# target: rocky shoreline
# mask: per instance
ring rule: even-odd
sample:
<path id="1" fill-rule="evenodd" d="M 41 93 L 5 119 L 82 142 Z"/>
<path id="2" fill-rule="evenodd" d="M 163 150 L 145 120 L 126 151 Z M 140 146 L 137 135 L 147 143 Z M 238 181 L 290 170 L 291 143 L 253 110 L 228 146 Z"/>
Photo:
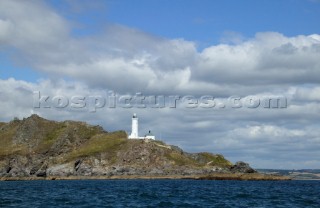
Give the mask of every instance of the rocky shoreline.
<path id="1" fill-rule="evenodd" d="M 245 162 L 239 161 L 234 164 L 227 160 L 223 155 L 206 152 L 194 153 L 189 153 L 176 146 L 170 145 L 158 140 L 150 140 L 128 139 L 125 131 L 108 132 L 99 126 L 92 126 L 83 122 L 71 121 L 58 122 L 47 120 L 36 115 L 20 120 L 14 120 L 8 123 L 0 123 L 0 176 L 0 180 L 4 181 L 9 180 L 67 180 L 90 179 L 185 179 L 208 180 L 289 180 L 289 178 L 259 174 Z"/>
<path id="2" fill-rule="evenodd" d="M 268 175 L 257 173 L 237 173 L 233 174 L 229 173 L 215 173 L 217 174 L 203 175 L 191 175 L 187 176 L 181 175 L 169 175 L 161 176 L 149 175 L 151 176 L 145 175 L 127 175 L 105 176 L 60 176 L 38 177 L 4 177 L 0 178 L 0 181 L 21 181 L 44 180 L 124 180 L 141 179 L 152 180 L 171 179 L 176 180 L 180 179 L 191 180 L 242 180 L 247 181 L 245 180 L 256 181 L 274 181 L 293 180 L 289 177 L 283 176 L 276 176 Z"/>

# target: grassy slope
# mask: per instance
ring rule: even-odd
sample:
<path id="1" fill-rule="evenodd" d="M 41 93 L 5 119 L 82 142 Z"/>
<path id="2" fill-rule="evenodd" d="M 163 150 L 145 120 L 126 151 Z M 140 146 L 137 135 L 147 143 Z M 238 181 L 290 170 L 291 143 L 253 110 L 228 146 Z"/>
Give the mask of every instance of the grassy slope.
<path id="1" fill-rule="evenodd" d="M 11 124 L 4 130 L 0 132 L 0 157 L 6 156 L 8 155 L 17 153 L 18 151 L 22 149 L 23 148 L 18 145 L 14 145 L 12 139 L 16 132 L 18 127 L 18 123 L 16 122 L 11 122 Z M 5 124 L 2 123 L 1 127 L 6 127 Z"/>
<path id="2" fill-rule="evenodd" d="M 35 135 L 35 137 L 41 137 L 34 140 L 28 141 L 29 143 L 14 144 L 13 139 L 21 127 L 26 124 L 25 121 L 12 121 L 7 125 L 0 122 L 0 129 L 5 126 L 5 130 L 0 130 L 0 158 L 5 156 L 18 154 L 22 155 L 33 154 L 41 154 L 49 151 L 49 150 L 58 152 L 62 148 L 66 149 L 63 156 L 63 160 L 65 162 L 74 160 L 78 158 L 92 156 L 102 153 L 108 154 L 108 158 L 116 161 L 117 151 L 128 152 L 132 146 L 141 144 L 141 141 L 128 140 L 125 131 L 119 131 L 108 133 L 104 132 L 100 129 L 81 122 L 54 122 L 39 118 L 34 118 L 37 124 L 36 130 L 30 135 Z M 153 141 L 157 144 L 155 148 L 164 148 L 164 157 L 178 166 L 185 166 L 202 167 L 207 165 L 225 167 L 233 165 L 221 155 L 214 155 L 210 153 L 198 153 L 204 162 L 201 162 L 176 150 L 169 149 L 165 143 L 161 141 Z M 30 149 L 28 145 L 31 141 L 37 144 L 34 148 Z M 62 144 L 57 148 L 57 144 Z"/>
<path id="3" fill-rule="evenodd" d="M 224 158 L 223 155 L 218 154 L 216 155 L 210 153 L 204 152 L 203 153 L 199 153 L 202 157 L 207 158 L 205 159 L 209 162 L 207 164 L 219 166 L 226 167 L 232 166 L 232 163 Z"/>
<path id="4" fill-rule="evenodd" d="M 107 152 L 110 154 L 115 155 L 116 152 L 120 147 L 128 142 L 125 132 L 121 131 L 116 131 L 118 132 L 113 132 L 106 134 L 98 134 L 93 136 L 85 143 L 79 148 L 71 152 L 67 157 L 68 160 L 74 159 L 79 157 L 92 156 L 99 153 L 103 152 Z"/>
<path id="5" fill-rule="evenodd" d="M 187 157 L 186 155 L 178 153 L 179 152 L 171 152 L 165 156 L 170 160 L 174 161 L 176 165 L 182 166 L 185 165 L 189 165 L 197 167 L 201 167 L 210 165 L 211 166 L 228 167 L 232 166 L 232 163 L 224 158 L 222 155 L 216 155 L 209 153 L 205 152 L 203 153 L 199 153 L 199 156 L 203 158 L 204 162 L 200 162 L 200 161 L 190 157 Z"/>
<path id="6" fill-rule="evenodd" d="M 192 158 L 187 157 L 184 155 L 180 153 L 175 152 L 171 152 L 167 154 L 166 157 L 170 160 L 174 161 L 175 164 L 179 166 L 189 165 L 194 166 L 200 166 L 202 165 L 197 162 L 197 161 Z"/>

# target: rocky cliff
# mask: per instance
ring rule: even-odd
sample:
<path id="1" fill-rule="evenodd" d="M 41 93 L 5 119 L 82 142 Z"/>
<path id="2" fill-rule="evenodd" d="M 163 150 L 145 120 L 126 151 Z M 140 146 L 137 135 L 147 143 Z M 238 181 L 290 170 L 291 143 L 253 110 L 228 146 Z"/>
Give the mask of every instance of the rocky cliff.
<path id="1" fill-rule="evenodd" d="M 17 177 L 41 177 L 108 176 L 182 176 L 207 175 L 215 173 L 251 173 L 256 172 L 247 163 L 240 162 L 233 165 L 221 155 L 208 153 L 187 153 L 178 147 L 174 146 L 168 145 L 160 141 L 140 140 L 128 140 L 125 131 L 108 132 L 99 126 L 92 126 L 83 122 L 69 121 L 59 122 L 46 120 L 36 115 L 32 115 L 31 117 L 21 120 L 16 119 L 8 123 L 0 123 L 0 177 L 4 178 Z"/>

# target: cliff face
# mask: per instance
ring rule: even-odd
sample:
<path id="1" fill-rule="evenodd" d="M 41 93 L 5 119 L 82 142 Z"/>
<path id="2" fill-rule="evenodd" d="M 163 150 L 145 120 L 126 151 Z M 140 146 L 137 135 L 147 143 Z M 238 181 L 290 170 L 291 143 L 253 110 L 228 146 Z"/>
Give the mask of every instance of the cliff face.
<path id="1" fill-rule="evenodd" d="M 125 131 L 108 132 L 104 130 L 99 126 L 92 126 L 82 122 L 68 121 L 60 122 L 50 121 L 42 118 L 36 115 L 30 117 L 22 120 L 15 120 L 8 123 L 0 123 L 0 177 L 20 177 L 71 176 L 106 176 L 129 175 L 159 176 L 168 175 L 200 175 L 221 172 L 227 173 L 232 172 L 255 172 L 246 164 L 240 163 L 234 166 L 221 155 L 217 155 L 209 153 L 187 153 L 175 146 L 167 145 L 160 141 L 128 140 Z"/>

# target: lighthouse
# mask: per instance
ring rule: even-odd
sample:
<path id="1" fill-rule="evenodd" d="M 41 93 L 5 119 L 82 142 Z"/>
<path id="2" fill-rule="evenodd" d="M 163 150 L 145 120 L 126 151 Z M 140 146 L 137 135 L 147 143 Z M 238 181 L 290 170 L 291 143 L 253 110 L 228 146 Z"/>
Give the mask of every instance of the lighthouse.
<path id="1" fill-rule="evenodd" d="M 130 136 L 129 134 L 129 139 L 137 139 L 139 138 L 138 133 L 138 118 L 136 114 L 137 113 L 134 113 L 132 119 L 132 130 Z"/>
<path id="2" fill-rule="evenodd" d="M 155 136 L 153 135 L 152 134 L 150 130 L 148 131 L 150 132 L 143 137 L 139 137 L 138 130 L 138 118 L 136 114 L 137 113 L 134 113 L 132 119 L 132 128 L 131 133 L 128 137 L 128 139 L 143 139 L 150 140 L 148 139 L 155 140 Z"/>

